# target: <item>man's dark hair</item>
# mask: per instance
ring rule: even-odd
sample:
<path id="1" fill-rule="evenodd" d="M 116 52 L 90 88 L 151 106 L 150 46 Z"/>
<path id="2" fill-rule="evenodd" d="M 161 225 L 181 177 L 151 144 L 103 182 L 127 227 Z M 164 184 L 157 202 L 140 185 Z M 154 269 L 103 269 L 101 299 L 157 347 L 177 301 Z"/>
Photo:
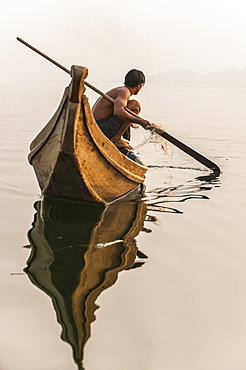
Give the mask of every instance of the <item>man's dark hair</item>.
<path id="1" fill-rule="evenodd" d="M 136 69 L 132 69 L 125 75 L 125 79 L 124 84 L 127 86 L 131 87 L 135 87 L 140 84 L 144 84 L 145 82 L 145 76 L 142 71 Z"/>

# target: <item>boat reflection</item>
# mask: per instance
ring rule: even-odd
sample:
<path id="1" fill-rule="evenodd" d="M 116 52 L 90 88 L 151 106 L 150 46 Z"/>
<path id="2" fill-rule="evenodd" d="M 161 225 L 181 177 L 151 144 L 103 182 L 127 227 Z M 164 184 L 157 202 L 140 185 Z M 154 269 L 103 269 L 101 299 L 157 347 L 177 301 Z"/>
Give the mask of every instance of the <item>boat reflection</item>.
<path id="1" fill-rule="evenodd" d="M 27 234 L 31 247 L 31 253 L 24 270 L 33 284 L 50 296 L 56 313 L 57 319 L 62 328 L 61 336 L 62 340 L 70 344 L 73 351 L 73 357 L 79 370 L 83 369 L 83 357 L 84 347 L 91 334 L 91 324 L 96 319 L 95 312 L 98 307 L 96 301 L 100 294 L 115 283 L 120 271 L 140 267 L 145 263 L 147 256 L 138 249 L 135 239 L 141 231 L 148 232 L 152 231 L 144 226 L 144 221 L 159 224 L 156 212 L 183 214 L 181 210 L 170 207 L 168 203 L 184 202 L 189 199 L 209 199 L 207 195 L 201 194 L 220 185 L 218 177 L 203 176 L 189 181 L 180 185 L 154 189 L 147 192 L 144 201 L 119 201 L 106 206 L 99 204 L 79 203 L 46 197 L 41 201 L 36 202 L 34 206 L 36 210 L 32 227 Z M 155 213 L 147 215 L 147 210 Z"/>
<path id="2" fill-rule="evenodd" d="M 147 209 L 146 203 L 139 201 L 116 202 L 106 207 L 99 204 L 78 203 L 46 197 L 42 200 L 35 203 L 36 212 L 32 226 L 28 233 L 28 237 L 31 247 L 31 253 L 24 270 L 33 284 L 45 292 L 51 299 L 56 312 L 57 320 L 62 327 L 61 338 L 70 344 L 73 351 L 73 357 L 79 369 L 83 369 L 83 355 L 84 347 L 91 333 L 91 324 L 95 319 L 95 312 L 98 307 L 95 302 L 100 294 L 115 283 L 120 271 L 137 267 L 145 262 L 137 261 L 138 257 L 147 258 L 145 254 L 139 251 L 134 238 L 138 235 L 141 230 L 146 231 L 143 227 Z"/>

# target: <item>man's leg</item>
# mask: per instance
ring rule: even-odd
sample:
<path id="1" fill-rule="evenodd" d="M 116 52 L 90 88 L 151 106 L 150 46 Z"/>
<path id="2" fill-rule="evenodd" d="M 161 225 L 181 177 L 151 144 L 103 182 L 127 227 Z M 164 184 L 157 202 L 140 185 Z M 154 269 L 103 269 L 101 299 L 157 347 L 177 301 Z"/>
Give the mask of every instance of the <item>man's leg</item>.
<path id="1" fill-rule="evenodd" d="M 119 148 L 125 148 L 133 149 L 128 142 L 123 139 L 122 137 L 127 130 L 130 131 L 130 125 L 134 127 L 135 124 L 128 122 L 123 122 L 115 134 L 110 140 Z M 139 102 L 137 100 L 133 99 L 128 101 L 127 108 L 134 112 L 135 114 L 139 114 L 141 110 L 141 106 Z M 130 138 L 130 132 L 128 134 L 129 140 Z"/>
<path id="2" fill-rule="evenodd" d="M 129 143 L 122 138 L 122 137 L 126 130 L 130 127 L 131 124 L 132 123 L 124 121 L 126 122 L 123 122 L 113 137 L 110 138 L 111 141 L 119 148 L 127 148 L 132 149 L 132 148 Z"/>

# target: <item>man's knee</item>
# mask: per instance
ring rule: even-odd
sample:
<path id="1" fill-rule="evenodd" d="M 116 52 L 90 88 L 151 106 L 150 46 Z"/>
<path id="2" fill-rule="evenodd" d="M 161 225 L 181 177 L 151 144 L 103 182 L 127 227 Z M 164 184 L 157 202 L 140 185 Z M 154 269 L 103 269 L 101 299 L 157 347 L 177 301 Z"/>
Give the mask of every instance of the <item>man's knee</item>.
<path id="1" fill-rule="evenodd" d="M 139 102 L 137 100 L 133 99 L 129 100 L 127 104 L 127 108 L 134 112 L 135 114 L 139 114 L 141 110 L 141 106 Z"/>

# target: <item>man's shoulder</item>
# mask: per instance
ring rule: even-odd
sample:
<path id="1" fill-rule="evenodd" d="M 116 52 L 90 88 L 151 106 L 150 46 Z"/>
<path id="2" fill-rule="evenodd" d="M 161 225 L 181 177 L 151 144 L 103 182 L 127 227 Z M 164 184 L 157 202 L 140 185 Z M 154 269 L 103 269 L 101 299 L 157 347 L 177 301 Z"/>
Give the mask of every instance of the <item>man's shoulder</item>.
<path id="1" fill-rule="evenodd" d="M 107 92 L 109 93 L 113 93 L 123 91 L 128 91 L 127 87 L 123 85 L 118 86 L 114 87 Z"/>
<path id="2" fill-rule="evenodd" d="M 123 86 L 120 86 L 116 87 L 112 89 L 107 93 L 114 98 L 118 97 L 119 96 L 124 96 L 128 97 L 128 94 L 130 97 L 130 93 L 127 87 Z"/>

